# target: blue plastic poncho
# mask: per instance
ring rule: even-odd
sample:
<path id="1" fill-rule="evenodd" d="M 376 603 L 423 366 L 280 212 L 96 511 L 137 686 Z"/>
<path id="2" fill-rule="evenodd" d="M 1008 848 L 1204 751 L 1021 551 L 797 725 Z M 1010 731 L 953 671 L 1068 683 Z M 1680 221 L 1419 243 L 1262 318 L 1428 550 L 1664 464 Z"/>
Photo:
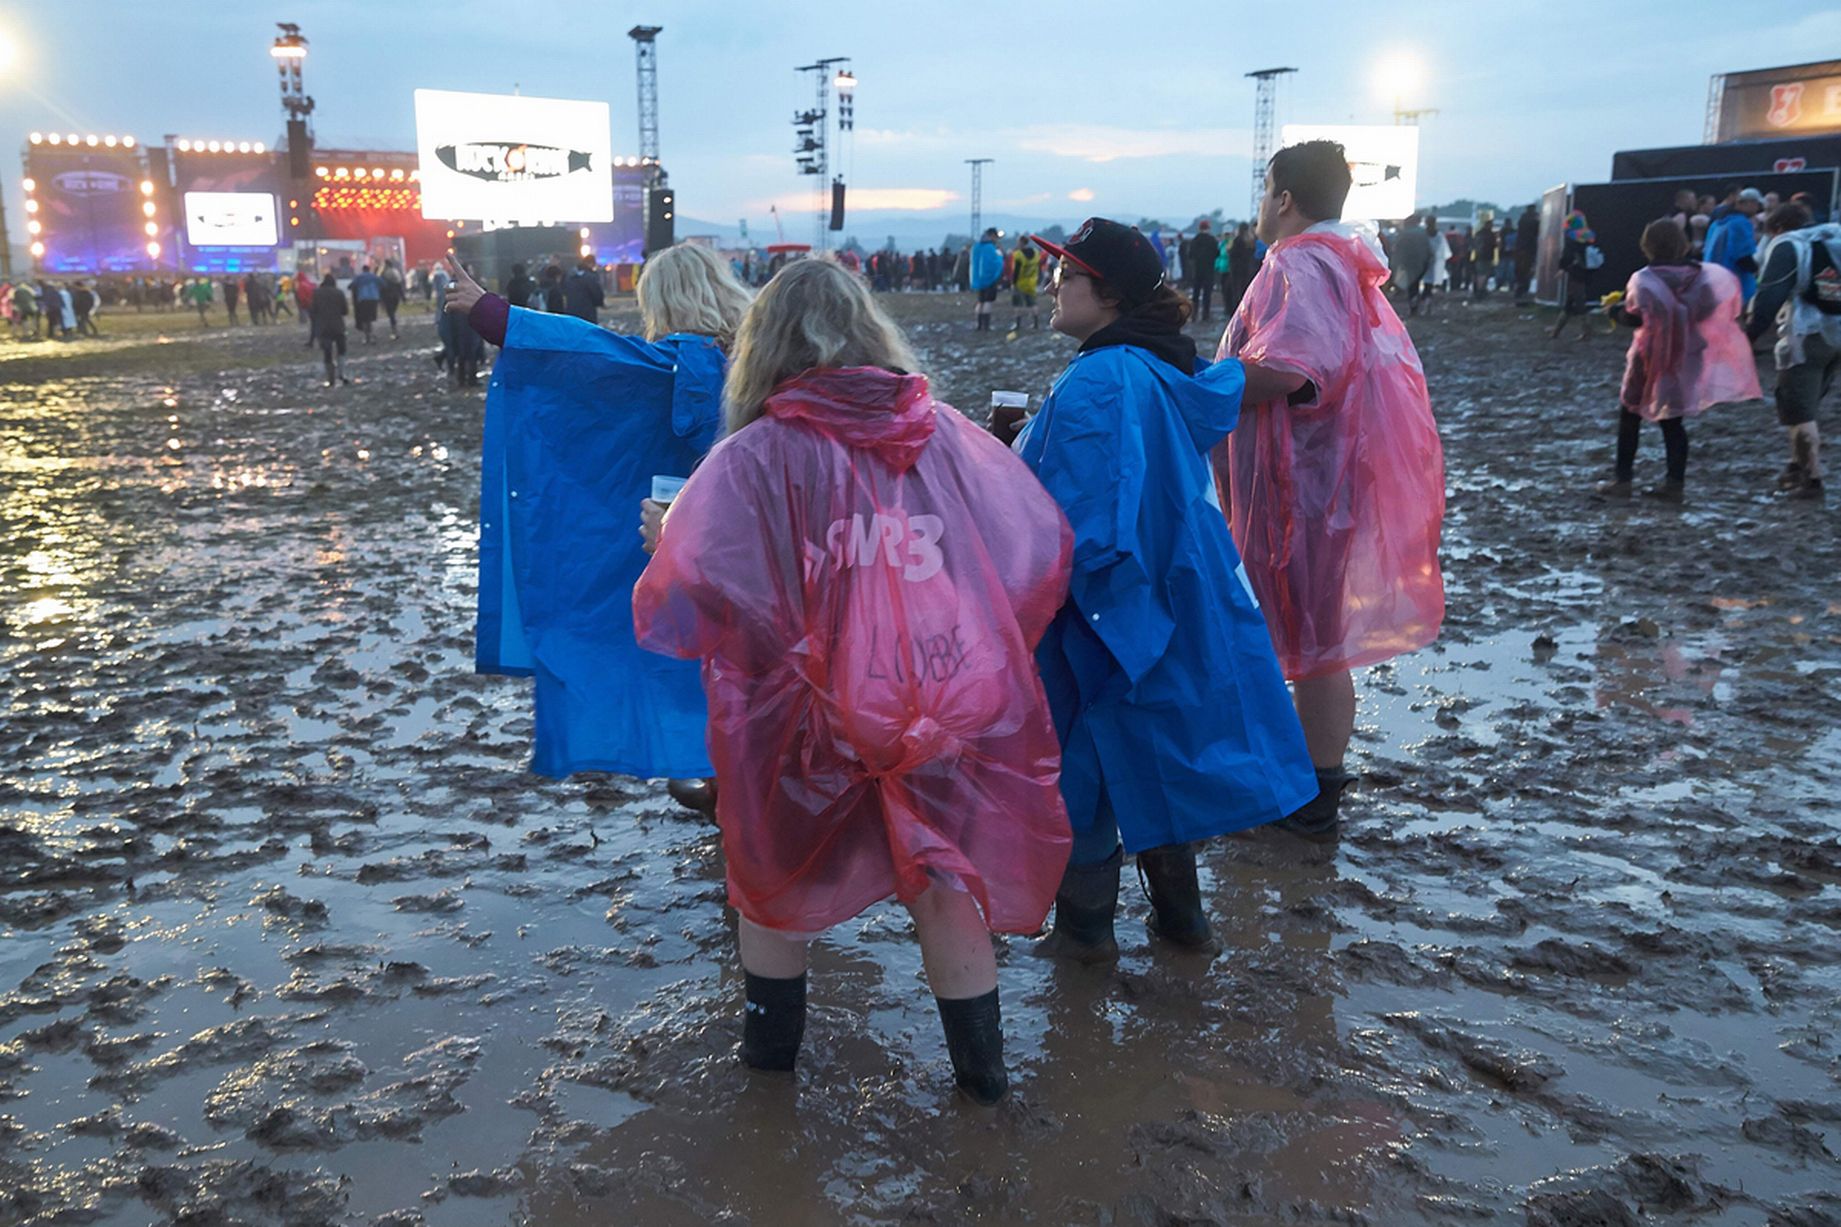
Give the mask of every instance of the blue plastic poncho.
<path id="1" fill-rule="evenodd" d="M 513 308 L 503 351 L 493 368 L 487 400 L 483 452 L 476 667 L 482 672 L 535 677 L 535 747 L 532 770 L 551 777 L 595 769 L 642 777 L 701 778 L 713 775 L 706 747 L 706 706 L 697 665 L 641 651 L 634 639 L 631 592 L 647 561 L 637 531 L 639 502 L 649 495 L 653 475 L 687 476 L 713 443 L 719 427 L 724 355 L 707 337 L 683 335 L 652 343 L 607 331 L 579 319 Z"/>
<path id="2" fill-rule="evenodd" d="M 1014 446 L 1066 512 L 1075 533 L 1071 594 L 1037 651 L 1038 662 L 1064 749 L 1062 789 L 1075 830 L 1090 826 L 1102 796 L 1110 801 L 1127 851 L 1197 840 L 1278 820 L 1308 802 L 1319 789 L 1294 708 L 1221 511 L 1207 454 L 1236 424 L 1244 375 L 1239 362 L 1199 363 L 1192 377 L 1136 346 L 1115 344 L 1078 355 L 1062 374 Z"/>
<path id="3" fill-rule="evenodd" d="M 1755 271 L 1739 267 L 1746 258 L 1755 261 L 1758 251 L 1753 223 L 1750 216 L 1736 209 L 1714 218 L 1704 240 L 1704 262 L 1720 265 L 1740 278 L 1743 301 L 1749 302 L 1756 292 Z"/>
<path id="4" fill-rule="evenodd" d="M 997 283 L 1002 277 L 1004 265 L 1003 257 L 995 243 L 988 240 L 982 240 L 973 247 L 970 265 L 970 287 L 975 290 L 983 290 Z"/>

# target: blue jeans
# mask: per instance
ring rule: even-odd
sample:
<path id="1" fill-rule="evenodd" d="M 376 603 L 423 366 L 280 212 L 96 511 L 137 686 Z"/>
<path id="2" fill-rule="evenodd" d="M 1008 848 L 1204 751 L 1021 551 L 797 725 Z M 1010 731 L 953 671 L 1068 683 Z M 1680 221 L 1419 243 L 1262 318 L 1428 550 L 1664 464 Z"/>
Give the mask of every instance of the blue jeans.
<path id="1" fill-rule="evenodd" d="M 1087 867 L 1100 864 L 1108 860 L 1121 845 L 1116 816 L 1107 794 L 1102 791 L 1097 802 L 1091 822 L 1085 829 L 1076 825 L 1073 829 L 1073 844 L 1069 865 L 1076 867 Z"/>

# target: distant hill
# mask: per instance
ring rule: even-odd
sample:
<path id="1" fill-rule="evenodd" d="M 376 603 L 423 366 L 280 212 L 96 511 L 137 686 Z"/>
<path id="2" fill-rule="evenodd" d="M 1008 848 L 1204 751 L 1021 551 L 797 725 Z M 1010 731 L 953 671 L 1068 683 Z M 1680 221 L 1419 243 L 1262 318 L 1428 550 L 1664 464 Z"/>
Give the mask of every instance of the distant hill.
<path id="1" fill-rule="evenodd" d="M 923 247 L 938 247 L 943 241 L 966 242 L 970 224 L 969 214 L 956 209 L 948 214 L 887 214 L 870 212 L 848 218 L 845 230 L 831 234 L 832 247 L 841 247 L 853 237 L 859 247 L 871 250 L 883 247 L 892 235 L 899 249 L 909 251 Z M 1058 225 L 1064 233 L 1077 227 L 1087 214 L 1073 214 L 1059 218 L 1030 217 L 1008 214 L 986 213 L 982 223 L 996 226 L 1009 237 L 1020 232 L 1046 233 Z M 737 223 L 721 223 L 686 216 L 677 219 L 678 236 L 715 235 L 723 246 L 739 245 L 741 234 Z M 815 219 L 807 213 L 782 215 L 781 222 L 788 242 L 811 243 L 815 235 Z M 771 218 L 749 220 L 749 238 L 756 247 L 779 241 Z"/>

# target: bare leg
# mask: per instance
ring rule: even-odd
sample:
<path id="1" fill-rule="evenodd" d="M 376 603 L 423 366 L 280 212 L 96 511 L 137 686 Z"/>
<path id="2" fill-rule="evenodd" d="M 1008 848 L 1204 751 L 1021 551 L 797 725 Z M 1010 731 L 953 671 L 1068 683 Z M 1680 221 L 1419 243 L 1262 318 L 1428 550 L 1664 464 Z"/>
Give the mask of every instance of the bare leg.
<path id="1" fill-rule="evenodd" d="M 1353 731 L 1356 703 L 1352 675 L 1345 671 L 1293 683 L 1294 700 L 1313 764 L 1320 768 L 1336 768 L 1342 765 Z"/>
<path id="2" fill-rule="evenodd" d="M 929 986 L 937 997 L 954 999 L 978 997 L 996 988 L 996 963 L 989 932 L 975 901 L 967 892 L 945 885 L 935 885 L 907 906 L 916 924 Z"/>
<path id="3" fill-rule="evenodd" d="M 789 979 L 801 976 L 806 972 L 807 942 L 804 937 L 790 937 L 761 927 L 742 917 L 739 927 L 741 960 L 745 970 L 753 975 L 777 979 Z"/>

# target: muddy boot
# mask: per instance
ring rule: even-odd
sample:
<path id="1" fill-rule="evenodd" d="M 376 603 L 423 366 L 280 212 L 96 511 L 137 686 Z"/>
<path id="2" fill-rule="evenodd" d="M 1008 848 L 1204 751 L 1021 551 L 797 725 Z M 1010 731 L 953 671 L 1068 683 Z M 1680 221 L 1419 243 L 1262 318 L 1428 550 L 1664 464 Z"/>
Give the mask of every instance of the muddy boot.
<path id="1" fill-rule="evenodd" d="M 667 779 L 667 791 L 672 800 L 682 807 L 712 819 L 716 816 L 717 782 L 713 779 Z"/>
<path id="2" fill-rule="evenodd" d="M 1056 895 L 1053 930 L 1033 950 L 1042 957 L 1064 957 L 1083 964 L 1095 964 L 1116 961 L 1118 953 L 1114 924 L 1123 851 L 1119 847 L 1106 861 L 1090 866 L 1069 865 Z"/>
<path id="3" fill-rule="evenodd" d="M 751 1069 L 788 1072 L 794 1069 L 804 1030 L 806 1011 L 806 975 L 790 978 L 768 978 L 745 972 L 745 997 L 742 1059 Z"/>
<path id="4" fill-rule="evenodd" d="M 1293 834 L 1309 839 L 1327 841 L 1336 838 L 1339 828 L 1339 804 L 1342 791 L 1358 777 L 1345 773 L 1340 766 L 1328 769 L 1316 768 L 1319 791 L 1317 797 L 1274 825 Z"/>
<path id="5" fill-rule="evenodd" d="M 1685 483 L 1677 480 L 1666 480 L 1645 489 L 1643 493 L 1645 497 L 1659 501 L 1675 503 L 1683 503 L 1685 496 Z"/>
<path id="6" fill-rule="evenodd" d="M 1212 931 L 1201 904 L 1194 844 L 1171 844 L 1141 851 L 1136 858 L 1140 877 L 1153 906 L 1148 926 L 1153 934 L 1177 945 L 1193 948 L 1212 946 Z"/>
<path id="7" fill-rule="evenodd" d="M 1799 488 L 1807 478 L 1806 468 L 1799 462 L 1794 460 L 1786 464 L 1777 479 L 1777 490 L 1788 492 Z"/>
<path id="8" fill-rule="evenodd" d="M 1634 492 L 1634 483 L 1632 478 L 1616 477 L 1610 480 L 1598 483 L 1595 489 L 1595 494 L 1601 498 L 1613 499 L 1626 499 L 1631 497 Z"/>
<path id="9" fill-rule="evenodd" d="M 1008 1084 L 1002 1049 L 1001 1021 L 998 990 L 994 988 L 981 996 L 962 999 L 936 998 L 958 1087 L 973 1103 L 991 1107 L 1007 1095 Z"/>

